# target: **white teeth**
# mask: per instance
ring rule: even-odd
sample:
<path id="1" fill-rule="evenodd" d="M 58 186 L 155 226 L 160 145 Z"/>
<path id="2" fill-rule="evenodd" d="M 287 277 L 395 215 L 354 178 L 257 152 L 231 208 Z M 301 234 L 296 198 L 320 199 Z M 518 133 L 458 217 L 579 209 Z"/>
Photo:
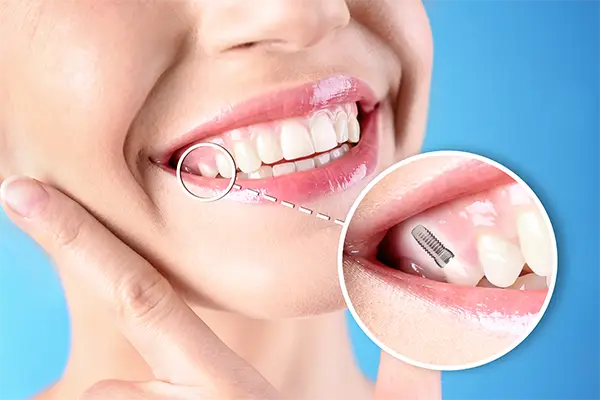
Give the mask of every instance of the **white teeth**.
<path id="1" fill-rule="evenodd" d="M 289 174 L 295 172 L 296 166 L 295 168 L 295 163 L 292 162 L 288 163 L 284 163 L 272 166 L 273 174 L 273 176 L 279 176 Z"/>
<path id="2" fill-rule="evenodd" d="M 525 262 L 523 257 L 519 248 L 498 235 L 485 234 L 480 236 L 477 242 L 477 248 L 479 259 L 486 277 L 493 285 L 500 287 L 508 287 L 512 285 L 518 277 L 522 269 Z"/>
<path id="3" fill-rule="evenodd" d="M 259 157 L 264 163 L 268 164 L 272 164 L 276 162 L 281 160 L 283 156 L 282 150 L 275 135 L 270 131 L 265 129 L 261 129 L 256 131 L 255 135 L 255 139 L 257 151 Z"/>
<path id="4" fill-rule="evenodd" d="M 340 158 L 341 157 L 349 151 L 349 145 L 345 144 L 341 146 L 340 147 L 333 150 L 329 153 L 332 161 Z"/>
<path id="5" fill-rule="evenodd" d="M 224 178 L 230 179 L 233 175 L 233 171 L 231 170 L 231 166 L 227 158 L 222 154 L 217 154 L 215 158 L 219 174 Z"/>
<path id="6" fill-rule="evenodd" d="M 280 138 L 283 155 L 286 160 L 291 160 L 308 156 L 315 152 L 311 139 L 305 127 L 299 123 L 294 121 L 285 121 L 281 127 L 281 134 Z"/>
<path id="7" fill-rule="evenodd" d="M 325 165 L 329 163 L 331 159 L 331 157 L 329 153 L 324 153 L 319 155 L 318 155 L 315 157 L 314 158 L 316 166 L 319 167 Z"/>
<path id="8" fill-rule="evenodd" d="M 251 179 L 261 179 L 271 177 L 273 176 L 273 169 L 269 166 L 261 166 L 258 170 L 248 174 L 248 178 Z"/>
<path id="9" fill-rule="evenodd" d="M 357 143 L 360 139 L 360 126 L 355 116 L 351 115 L 350 114 L 348 121 L 348 140 L 352 143 Z"/>
<path id="10" fill-rule="evenodd" d="M 480 268 L 470 268 L 458 259 L 456 257 L 451 259 L 447 265 L 443 269 L 447 282 L 449 283 L 466 286 L 476 286 L 484 276 L 484 271 Z"/>
<path id="11" fill-rule="evenodd" d="M 199 163 L 198 164 L 198 168 L 200 172 L 200 174 L 204 177 L 214 178 L 216 177 L 218 173 L 218 169 L 214 166 L 201 162 Z"/>
<path id="12" fill-rule="evenodd" d="M 294 162 L 295 166 L 297 172 L 309 170 L 315 168 L 315 160 L 311 158 Z"/>
<path id="13" fill-rule="evenodd" d="M 336 139 L 338 143 L 343 143 L 348 141 L 348 118 L 347 114 L 343 113 L 338 113 L 336 117 L 335 126 L 336 135 Z"/>
<path id="14" fill-rule="evenodd" d="M 248 140 L 243 140 L 241 141 L 236 141 L 233 148 L 235 160 L 237 165 L 241 171 L 248 173 L 255 171 L 261 166 L 261 161 L 258 157 L 251 144 Z"/>
<path id="15" fill-rule="evenodd" d="M 552 273 L 552 250 L 550 236 L 547 228 L 540 213 L 534 210 L 519 212 L 517 218 L 517 230 L 521 249 L 526 263 L 535 274 L 542 276 L 550 276 Z"/>
<path id="16" fill-rule="evenodd" d="M 511 289 L 524 290 L 532 290 L 547 289 L 546 278 L 542 276 L 539 276 L 535 274 L 528 274 L 519 277 L 514 284 L 510 286 Z"/>
<path id="17" fill-rule="evenodd" d="M 327 114 L 320 113 L 313 117 L 310 124 L 311 125 L 310 130 L 311 136 L 315 151 L 318 153 L 330 150 L 334 148 L 338 145 L 336 138 L 336 132 L 330 119 Z"/>

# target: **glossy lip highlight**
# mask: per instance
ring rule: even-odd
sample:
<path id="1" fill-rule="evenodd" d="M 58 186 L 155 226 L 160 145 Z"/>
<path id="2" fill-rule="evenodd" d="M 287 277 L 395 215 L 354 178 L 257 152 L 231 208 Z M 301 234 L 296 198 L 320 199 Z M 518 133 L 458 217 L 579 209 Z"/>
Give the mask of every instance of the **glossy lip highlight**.
<path id="1" fill-rule="evenodd" d="M 463 153 L 449 152 L 462 155 L 432 176 L 409 188 L 400 188 L 393 198 L 385 199 L 375 208 L 361 212 L 356 208 L 352 214 L 344 244 L 344 262 L 350 263 L 356 268 L 360 268 L 397 289 L 408 292 L 415 296 L 428 302 L 434 303 L 452 312 L 459 312 L 481 322 L 493 320 L 502 321 L 502 329 L 520 331 L 532 328 L 531 322 L 537 318 L 549 293 L 546 289 L 525 291 L 459 286 L 427 279 L 400 271 L 384 265 L 375 259 L 377 247 L 388 229 L 425 210 L 448 201 L 500 185 L 514 179 L 495 166 L 478 159 L 465 158 Z"/>
<path id="2" fill-rule="evenodd" d="M 233 190 L 224 198 L 245 203 L 272 203 L 261 196 L 256 196 L 256 192 L 295 202 L 303 202 L 344 190 L 369 176 L 377 166 L 378 125 L 379 111 L 374 93 L 365 83 L 357 79 L 344 76 L 336 76 L 254 99 L 231 108 L 211 121 L 201 125 L 176 140 L 164 149 L 151 156 L 151 160 L 163 170 L 175 176 L 176 172 L 169 164 L 171 157 L 177 152 L 198 142 L 227 131 L 255 124 L 281 119 L 302 116 L 330 105 L 357 102 L 364 113 L 360 118 L 361 130 L 361 141 L 341 158 L 322 167 L 272 178 L 238 181 L 243 190 Z M 229 180 L 223 179 L 207 178 L 187 173 L 183 175 L 186 183 L 199 187 L 209 196 L 225 188 Z M 251 188 L 255 193 L 247 191 Z"/>

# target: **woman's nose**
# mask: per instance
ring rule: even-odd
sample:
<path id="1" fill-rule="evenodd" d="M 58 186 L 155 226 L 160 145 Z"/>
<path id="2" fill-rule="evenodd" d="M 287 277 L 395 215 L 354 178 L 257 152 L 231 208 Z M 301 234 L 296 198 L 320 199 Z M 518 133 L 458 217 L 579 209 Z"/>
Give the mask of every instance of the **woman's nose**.
<path id="1" fill-rule="evenodd" d="M 337 29 L 344 27 L 348 24 L 351 15 L 344 0 L 205 0 L 198 11 L 200 18 L 200 34 L 199 38 L 206 53 L 212 55 L 250 46 L 259 46 L 278 51 L 295 52 L 319 43 Z"/>

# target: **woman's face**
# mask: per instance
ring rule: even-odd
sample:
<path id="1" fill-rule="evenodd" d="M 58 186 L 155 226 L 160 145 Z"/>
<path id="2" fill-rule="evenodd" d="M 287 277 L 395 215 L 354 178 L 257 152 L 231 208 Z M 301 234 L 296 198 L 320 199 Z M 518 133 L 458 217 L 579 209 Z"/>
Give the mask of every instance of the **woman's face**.
<path id="1" fill-rule="evenodd" d="M 342 220 L 356 196 L 372 176 L 396 160 L 418 152 L 424 131 L 432 55 L 430 31 L 423 7 L 419 1 L 322 0 L 86 1 L 22 1 L 0 4 L 0 178 L 21 173 L 54 185 L 70 195 L 172 280 L 191 302 L 265 318 L 304 315 L 329 311 L 343 305 L 336 272 L 336 253 L 341 226 L 268 202 L 253 204 L 233 195 L 212 203 L 201 203 L 185 195 L 167 161 L 174 151 L 201 140 L 225 140 L 239 166 L 253 163 L 236 141 L 248 140 L 255 147 L 258 128 L 269 130 L 284 153 L 299 153 L 285 158 L 298 161 L 301 156 L 301 134 L 285 125 L 291 119 L 307 130 L 318 157 L 328 123 L 336 129 L 338 110 L 346 110 L 346 119 L 357 113 L 362 137 L 347 144 L 353 149 L 335 161 L 301 172 L 299 164 L 288 174 L 254 181 L 240 172 L 237 182 Z M 324 129 L 311 131 L 321 108 L 329 111 Z M 286 170 L 290 165 L 266 170 Z"/>

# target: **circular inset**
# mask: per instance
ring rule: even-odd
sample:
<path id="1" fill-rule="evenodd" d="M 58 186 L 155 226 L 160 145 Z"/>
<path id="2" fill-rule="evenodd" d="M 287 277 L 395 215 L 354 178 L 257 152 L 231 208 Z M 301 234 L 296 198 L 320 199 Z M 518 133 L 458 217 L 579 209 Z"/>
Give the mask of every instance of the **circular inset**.
<path id="1" fill-rule="evenodd" d="M 461 370 L 486 364 L 506 354 L 526 338 L 539 322 L 549 303 L 556 282 L 557 260 L 556 240 L 548 215 L 536 195 L 523 180 L 505 167 L 482 156 L 456 151 L 438 151 L 411 157 L 389 168 L 378 176 L 366 187 L 352 206 L 342 232 L 338 253 L 339 274 L 343 293 L 351 312 L 365 333 L 384 350 L 401 360 L 420 367 L 439 370 Z"/>
<path id="2" fill-rule="evenodd" d="M 236 165 L 233 157 L 226 148 L 215 143 L 207 142 L 205 143 L 199 143 L 190 147 L 191 148 L 186 149 L 179 159 L 176 170 L 176 175 L 180 184 L 188 195 L 202 202 L 211 202 L 219 200 L 225 197 L 232 189 L 235 184 L 236 176 L 235 172 L 236 170 Z M 225 156 L 225 162 L 228 163 L 232 175 L 228 184 L 224 189 L 208 197 L 203 197 L 196 194 L 187 187 L 183 179 L 182 170 L 185 159 L 194 151 L 203 148 L 210 148 L 222 152 Z"/>

